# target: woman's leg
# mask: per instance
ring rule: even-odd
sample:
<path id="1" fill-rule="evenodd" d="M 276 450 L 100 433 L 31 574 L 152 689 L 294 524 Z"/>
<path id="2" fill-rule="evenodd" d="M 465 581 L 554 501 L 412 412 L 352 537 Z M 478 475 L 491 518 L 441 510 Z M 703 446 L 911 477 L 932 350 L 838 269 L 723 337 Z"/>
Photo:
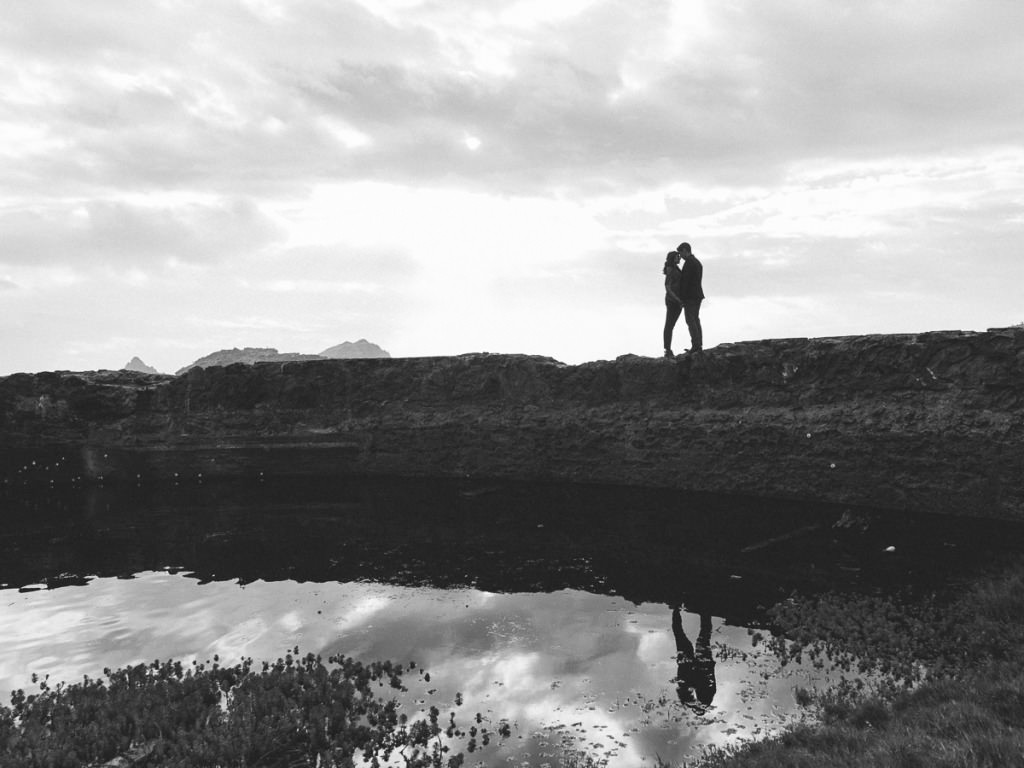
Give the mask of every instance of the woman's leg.
<path id="1" fill-rule="evenodd" d="M 663 334 L 664 348 L 666 352 L 671 352 L 671 346 L 674 327 L 682 311 L 682 307 L 671 300 L 666 300 L 666 320 Z"/>

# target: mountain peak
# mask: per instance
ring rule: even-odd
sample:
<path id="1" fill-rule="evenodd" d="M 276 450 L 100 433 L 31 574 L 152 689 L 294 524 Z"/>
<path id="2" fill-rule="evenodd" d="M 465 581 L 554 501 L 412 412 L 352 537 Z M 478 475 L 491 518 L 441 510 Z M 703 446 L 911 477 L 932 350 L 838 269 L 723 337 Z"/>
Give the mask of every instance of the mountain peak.
<path id="1" fill-rule="evenodd" d="M 326 359 L 379 358 L 391 358 L 390 354 L 377 345 L 364 339 L 353 342 L 347 342 L 331 347 L 319 354 L 283 353 L 274 348 L 262 348 L 252 347 L 225 349 L 207 355 L 184 367 L 177 371 L 179 375 L 194 367 L 224 366 L 236 363 L 252 364 L 262 362 L 282 362 Z"/>
<path id="2" fill-rule="evenodd" d="M 328 348 L 320 353 L 322 357 L 339 359 L 358 358 L 391 358 L 390 354 L 379 346 L 362 338 L 355 342 L 346 341 L 340 344 Z"/>
<path id="3" fill-rule="evenodd" d="M 252 364 L 262 362 L 285 362 L 320 359 L 319 355 L 296 353 L 282 353 L 274 348 L 266 348 L 246 347 L 242 349 L 236 348 L 220 350 L 200 358 L 191 364 L 180 369 L 175 373 L 179 375 L 194 367 L 224 366 L 236 363 Z"/>
<path id="4" fill-rule="evenodd" d="M 152 374 L 158 374 L 157 370 L 143 362 L 138 356 L 133 356 L 131 360 L 122 367 L 122 370 L 126 370 Z"/>

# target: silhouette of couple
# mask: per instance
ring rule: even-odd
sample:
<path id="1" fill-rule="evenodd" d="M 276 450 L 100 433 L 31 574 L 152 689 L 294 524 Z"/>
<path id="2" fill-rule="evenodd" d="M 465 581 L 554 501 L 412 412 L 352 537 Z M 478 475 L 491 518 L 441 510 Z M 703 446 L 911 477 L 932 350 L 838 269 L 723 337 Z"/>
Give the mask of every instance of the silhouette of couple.
<path id="1" fill-rule="evenodd" d="M 672 608 L 672 628 L 677 651 L 677 673 L 674 681 L 677 687 L 677 693 L 682 704 L 699 715 L 703 715 L 711 704 L 716 692 L 715 664 L 711 649 L 710 640 L 712 627 L 711 616 L 706 613 L 700 613 L 700 628 L 695 647 L 683 631 L 681 608 L 677 606 Z"/>
<path id="2" fill-rule="evenodd" d="M 663 336 L 664 346 L 664 355 L 667 359 L 675 356 L 672 350 L 672 341 L 673 331 L 680 314 L 683 314 L 690 336 L 691 346 L 688 352 L 695 354 L 701 353 L 703 348 L 702 329 L 699 315 L 701 303 L 705 297 L 702 288 L 703 264 L 693 255 L 690 243 L 682 242 L 676 250 L 668 253 L 664 264 L 666 317 Z M 678 264 L 683 261 L 682 269 Z"/>

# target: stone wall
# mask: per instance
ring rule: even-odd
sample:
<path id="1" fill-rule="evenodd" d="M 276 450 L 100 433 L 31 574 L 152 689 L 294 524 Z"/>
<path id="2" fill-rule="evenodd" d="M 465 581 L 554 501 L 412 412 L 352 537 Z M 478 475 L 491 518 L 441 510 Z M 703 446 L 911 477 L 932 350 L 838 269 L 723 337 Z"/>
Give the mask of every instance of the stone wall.
<path id="1" fill-rule="evenodd" d="M 572 366 L 542 357 L 483 354 L 434 358 L 325 360 L 194 369 L 178 377 L 125 372 L 17 374 L 0 379 L 0 482 L 9 488 L 94 482 L 196 482 L 216 478 L 353 473 L 496 477 L 615 483 L 843 503 L 883 508 L 1024 519 L 1024 328 L 974 333 L 951 331 L 912 335 L 773 340 L 720 345 L 698 358 L 656 359 L 633 356 Z"/>

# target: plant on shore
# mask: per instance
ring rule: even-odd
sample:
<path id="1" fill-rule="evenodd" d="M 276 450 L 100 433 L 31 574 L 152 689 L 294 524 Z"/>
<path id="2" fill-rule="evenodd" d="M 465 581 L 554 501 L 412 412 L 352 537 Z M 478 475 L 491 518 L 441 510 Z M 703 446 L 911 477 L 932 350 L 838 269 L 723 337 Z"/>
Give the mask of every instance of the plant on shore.
<path id="1" fill-rule="evenodd" d="M 908 687 L 925 680 L 956 677 L 983 664 L 1020 658 L 1024 643 L 1024 567 L 1018 566 L 996 577 L 983 579 L 960 593 L 950 596 L 928 595 L 916 598 L 904 595 L 885 596 L 830 593 L 806 599 L 795 596 L 769 609 L 769 616 L 778 630 L 767 642 L 783 663 L 806 659 L 818 666 L 832 665 L 845 672 L 877 673 L 898 687 Z"/>
<path id="2" fill-rule="evenodd" d="M 785 765 L 806 768 L 900 768 L 918 766 L 1024 766 L 1024 565 L 1019 564 L 1001 575 L 980 580 L 959 594 L 944 598 L 932 595 L 917 601 L 833 594 L 806 600 L 794 597 L 772 611 L 781 632 L 768 641 L 784 662 L 807 658 L 818 664 L 835 663 L 840 669 L 881 675 L 882 683 L 867 687 L 857 679 L 846 679 L 822 692 L 796 691 L 800 703 L 817 708 L 819 723 L 797 725 L 775 738 L 708 752 L 701 761 L 702 768 L 778 768 Z"/>
<path id="3" fill-rule="evenodd" d="M 784 765 L 805 768 L 905 768 L 915 766 L 968 766 L 999 768 L 1024 765 L 1024 674 L 1019 666 L 997 665 L 963 679 L 947 679 L 924 684 L 916 689 L 902 691 L 892 699 L 874 697 L 842 699 L 825 696 L 821 703 L 822 723 L 815 725 L 801 724 L 772 739 L 708 752 L 701 762 L 702 768 L 779 768 Z"/>
<path id="4" fill-rule="evenodd" d="M 385 698 L 378 690 L 388 687 L 405 691 L 401 678 L 407 670 L 390 662 L 361 663 L 343 656 L 330 657 L 326 666 L 317 655 L 298 656 L 298 650 L 256 670 L 251 658 L 233 666 L 220 666 L 216 656 L 213 663 L 156 662 L 104 671 L 104 678 L 51 686 L 43 679 L 36 694 L 13 693 L 11 708 L 0 706 L 0 763 L 7 768 L 74 768 L 99 765 L 118 757 L 129 757 L 133 766 L 351 766 L 359 759 L 375 767 L 397 755 L 408 768 L 459 768 L 465 757 L 460 753 L 452 756 L 445 740 L 468 735 L 456 726 L 454 711 L 447 728 L 439 724 L 440 710 L 431 706 L 427 719 L 408 720 L 394 698 Z M 472 728 L 468 752 L 489 741 L 492 734 L 479 722 Z"/>

